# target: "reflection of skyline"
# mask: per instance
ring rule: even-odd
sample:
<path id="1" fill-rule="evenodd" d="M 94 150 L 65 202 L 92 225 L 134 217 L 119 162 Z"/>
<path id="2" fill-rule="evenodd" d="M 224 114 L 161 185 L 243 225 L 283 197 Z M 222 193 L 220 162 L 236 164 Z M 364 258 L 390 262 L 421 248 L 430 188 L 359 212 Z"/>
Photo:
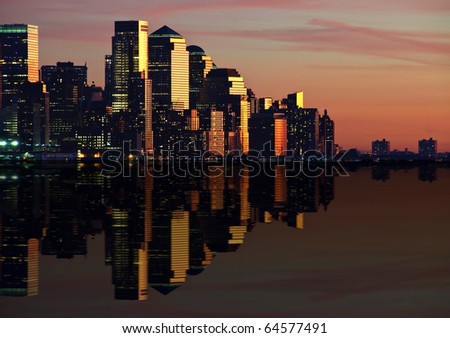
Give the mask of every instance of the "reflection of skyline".
<path id="1" fill-rule="evenodd" d="M 305 177 L 286 178 L 282 173 L 282 168 L 277 168 L 277 175 L 273 178 L 261 176 L 251 178 L 247 175 L 228 177 L 221 175 L 196 179 L 175 177 L 157 178 L 131 178 L 109 179 L 87 170 L 30 170 L 18 173 L 6 172 L 0 183 L 0 296 L 29 296 L 38 294 L 38 278 L 39 254 L 54 256 L 59 259 L 69 259 L 79 255 L 88 255 L 87 240 L 88 236 L 105 232 L 105 263 L 111 266 L 116 299 L 146 300 L 149 286 L 165 295 L 181 286 L 190 276 L 200 274 L 213 260 L 216 253 L 236 251 L 244 242 L 245 236 L 257 222 L 269 223 L 274 220 L 280 221 L 291 227 L 300 229 L 307 228 L 305 215 L 327 209 L 334 198 L 334 177 L 309 178 Z M 418 167 L 419 179 L 432 181 L 437 178 L 435 166 Z"/>

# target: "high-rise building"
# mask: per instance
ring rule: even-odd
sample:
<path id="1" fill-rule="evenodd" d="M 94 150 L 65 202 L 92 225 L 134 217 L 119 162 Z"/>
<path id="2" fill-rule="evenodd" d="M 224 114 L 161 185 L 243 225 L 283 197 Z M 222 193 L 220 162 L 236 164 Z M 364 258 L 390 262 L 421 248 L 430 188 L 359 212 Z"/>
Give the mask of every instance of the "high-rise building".
<path id="1" fill-rule="evenodd" d="M 247 88 L 245 87 L 244 80 L 235 69 L 217 68 L 210 71 L 205 79 L 203 88 L 201 90 L 201 98 L 199 106 L 201 114 L 201 126 L 207 130 L 209 129 L 210 112 L 215 109 L 224 112 L 225 153 L 236 150 L 244 152 L 248 152 L 249 148 L 249 142 L 248 121 L 250 113 L 249 103 L 247 99 Z"/>
<path id="2" fill-rule="evenodd" d="M 189 54 L 189 102 L 191 109 L 197 108 L 195 107 L 200 98 L 200 89 L 206 76 L 213 67 L 213 62 L 211 57 L 207 55 L 203 49 L 198 46 L 192 45 L 187 47 Z"/>
<path id="3" fill-rule="evenodd" d="M 46 86 L 41 82 L 26 82 L 21 85 L 18 104 L 18 138 L 20 141 L 21 149 L 25 151 L 36 151 L 45 148 L 49 143 L 49 126 L 50 122 L 49 117 L 49 95 L 46 90 Z"/>
<path id="4" fill-rule="evenodd" d="M 335 128 L 334 121 L 330 117 L 326 109 L 325 108 L 324 115 L 319 117 L 319 142 L 320 152 L 327 158 L 332 158 L 334 154 L 335 132 Z"/>
<path id="5" fill-rule="evenodd" d="M 115 34 L 112 38 L 112 102 L 113 126 L 118 120 L 125 121 L 126 127 L 129 133 L 123 133 L 124 139 L 117 139 L 117 144 L 110 145 L 113 147 L 120 147 L 124 141 L 130 141 L 133 148 L 139 150 L 144 149 L 148 152 L 152 152 L 153 148 L 152 139 L 151 94 L 151 83 L 148 76 L 148 23 L 145 21 L 115 21 Z"/>
<path id="6" fill-rule="evenodd" d="M 53 144 L 61 144 L 64 138 L 75 138 L 76 131 L 80 124 L 84 95 L 83 91 L 87 81 L 87 65 L 77 66 L 72 62 L 57 62 L 56 66 L 50 65 L 42 66 L 41 71 L 42 80 L 46 85 L 50 99 L 50 136 Z"/>
<path id="7" fill-rule="evenodd" d="M 418 152 L 419 158 L 424 159 L 436 159 L 437 153 L 437 141 L 431 138 L 429 139 L 423 139 L 418 141 Z"/>
<path id="8" fill-rule="evenodd" d="M 149 43 L 149 75 L 152 81 L 152 93 L 154 142 L 155 150 L 159 153 L 163 150 L 171 149 L 173 144 L 178 140 L 185 126 L 180 122 L 180 118 L 183 114 L 184 110 L 189 109 L 189 53 L 186 48 L 186 41 L 181 35 L 167 26 L 163 26 L 151 34 L 148 39 Z"/>
<path id="9" fill-rule="evenodd" d="M 20 85 L 26 81 L 33 82 L 39 81 L 38 56 L 38 27 L 33 25 L 21 24 L 5 24 L 0 26 L 0 109 L 11 105 L 14 101 L 14 97 L 18 95 L 19 91 Z"/>
<path id="10" fill-rule="evenodd" d="M 388 156 L 390 152 L 390 142 L 383 138 L 382 140 L 377 140 L 372 142 L 372 157 L 375 158 L 383 158 Z"/>
<path id="11" fill-rule="evenodd" d="M 17 103 L 21 85 L 26 81 L 33 82 L 39 81 L 38 56 L 38 27 L 33 25 L 21 24 L 5 24 L 0 26 L 0 137 L 7 138 L 16 137 L 18 132 L 17 127 Z"/>

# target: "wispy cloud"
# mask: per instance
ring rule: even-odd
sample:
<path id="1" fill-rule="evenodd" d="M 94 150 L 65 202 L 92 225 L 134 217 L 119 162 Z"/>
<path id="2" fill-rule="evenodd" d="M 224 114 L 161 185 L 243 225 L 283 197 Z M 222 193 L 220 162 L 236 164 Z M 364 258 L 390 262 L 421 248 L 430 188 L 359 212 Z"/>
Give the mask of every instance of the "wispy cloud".
<path id="1" fill-rule="evenodd" d="M 450 33 L 414 31 L 391 30 L 359 26 L 341 22 L 315 18 L 309 21 L 307 26 L 299 28 L 248 30 L 193 32 L 193 34 L 206 35 L 228 36 L 238 38 L 256 39 L 275 42 L 282 42 L 285 46 L 273 45 L 272 48 L 290 50 L 324 52 L 337 52 L 360 55 L 370 55 L 428 64 L 436 62 L 422 56 L 431 55 L 439 57 L 450 55 Z"/>

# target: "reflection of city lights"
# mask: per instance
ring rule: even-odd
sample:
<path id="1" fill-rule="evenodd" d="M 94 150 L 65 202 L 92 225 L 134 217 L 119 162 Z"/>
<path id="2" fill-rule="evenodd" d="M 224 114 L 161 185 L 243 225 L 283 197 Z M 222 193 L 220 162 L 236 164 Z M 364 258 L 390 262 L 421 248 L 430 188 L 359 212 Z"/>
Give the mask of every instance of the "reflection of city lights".
<path id="1" fill-rule="evenodd" d="M 12 147 L 13 146 L 17 146 L 19 143 L 19 142 L 15 140 L 11 142 Z"/>
<path id="2" fill-rule="evenodd" d="M 5 141 L 0 141 L 0 146 L 6 146 L 7 142 Z"/>

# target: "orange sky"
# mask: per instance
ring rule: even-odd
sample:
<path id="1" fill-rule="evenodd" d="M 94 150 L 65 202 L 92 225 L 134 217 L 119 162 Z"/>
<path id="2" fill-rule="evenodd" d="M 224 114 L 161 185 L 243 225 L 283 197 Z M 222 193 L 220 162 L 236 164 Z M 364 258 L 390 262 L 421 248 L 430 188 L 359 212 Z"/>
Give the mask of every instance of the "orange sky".
<path id="1" fill-rule="evenodd" d="M 155 0 L 151 2 L 139 0 L 128 1 L 48 0 L 16 0 L 1 4 L 0 23 L 27 23 L 40 25 L 40 65 L 70 60 L 80 64 L 88 63 L 88 80 L 103 85 L 103 55 L 110 53 L 114 20 L 146 19 L 154 30 L 165 24 L 184 35 L 188 43 L 200 45 L 214 60 L 219 67 L 237 68 L 257 96 L 271 96 L 278 99 L 291 92 L 301 90 L 305 91 L 305 104 L 310 107 L 327 108 L 336 122 L 336 142 L 345 147 L 357 147 L 362 150 L 370 150 L 370 141 L 379 138 L 389 138 L 392 150 L 407 148 L 417 152 L 417 139 L 433 137 L 438 140 L 439 151 L 450 151 L 450 3 L 446 0 L 430 0 L 426 2 L 417 0 L 378 1 L 360 0 L 298 0 L 196 1 Z"/>

